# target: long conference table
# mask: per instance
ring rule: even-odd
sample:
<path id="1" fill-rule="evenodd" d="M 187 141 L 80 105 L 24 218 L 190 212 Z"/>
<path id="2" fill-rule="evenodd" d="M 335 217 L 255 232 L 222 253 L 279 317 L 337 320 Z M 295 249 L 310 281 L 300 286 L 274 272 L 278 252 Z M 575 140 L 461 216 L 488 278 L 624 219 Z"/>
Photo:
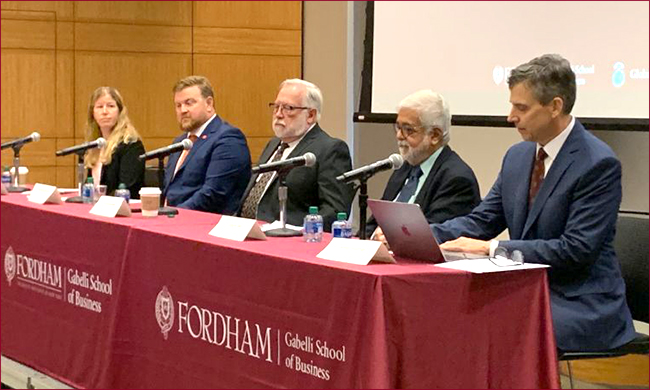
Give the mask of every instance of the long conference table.
<path id="1" fill-rule="evenodd" d="M 91 204 L 33 204 L 22 194 L 8 194 L 1 197 L 1 248 L 4 261 L 1 289 L 1 354 L 77 388 L 559 388 L 559 383 L 546 271 L 539 269 L 489 274 L 475 274 L 399 259 L 397 264 L 373 264 L 361 266 L 324 260 L 315 257 L 332 238 L 327 234 L 322 243 L 304 243 L 300 237 L 236 242 L 207 235 L 221 216 L 181 209 L 176 217 L 143 218 L 138 212 L 127 218 L 107 218 L 88 214 Z"/>

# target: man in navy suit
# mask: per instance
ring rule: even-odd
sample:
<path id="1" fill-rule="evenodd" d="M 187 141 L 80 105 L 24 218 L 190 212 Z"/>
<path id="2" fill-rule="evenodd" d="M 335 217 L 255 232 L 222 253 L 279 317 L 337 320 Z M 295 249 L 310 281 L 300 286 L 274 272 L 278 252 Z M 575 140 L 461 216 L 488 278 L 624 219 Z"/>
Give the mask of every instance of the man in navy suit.
<path id="1" fill-rule="evenodd" d="M 251 158 L 244 134 L 237 128 L 224 121 L 215 113 L 214 102 L 214 92 L 207 78 L 200 76 L 190 76 L 179 81 L 173 89 L 176 115 L 181 128 L 185 133 L 175 139 L 175 143 L 187 138 L 193 140 L 193 147 L 187 151 L 171 154 L 165 170 L 165 192 L 168 205 L 183 208 L 231 215 L 236 213 L 241 198 L 251 174 Z"/>
<path id="2" fill-rule="evenodd" d="M 513 253 L 516 249 L 522 253 L 526 262 L 548 264 L 551 304 L 557 347 L 561 350 L 593 351 L 618 347 L 632 340 L 635 334 L 625 295 L 625 286 L 613 245 L 618 210 L 621 200 L 621 165 L 611 148 L 585 130 L 581 123 L 570 114 L 575 101 L 576 91 L 575 76 L 567 60 L 557 55 L 543 55 L 513 69 L 508 81 L 512 108 L 507 120 L 516 126 L 524 141 L 511 147 L 503 158 L 501 170 L 490 192 L 470 215 L 431 226 L 434 234 L 443 244 L 442 249 L 479 253 L 492 256 L 498 246 Z M 509 232 L 509 240 L 498 241 L 492 240 L 506 228 Z"/>
<path id="3" fill-rule="evenodd" d="M 470 213 L 480 202 L 479 186 L 473 171 L 448 144 L 450 139 L 451 116 L 448 104 L 441 95 L 430 90 L 422 90 L 409 95 L 399 103 L 397 120 L 395 124 L 395 134 L 399 151 L 405 161 L 401 168 L 395 171 L 389 179 L 381 200 L 399 201 L 419 204 L 426 218 L 429 223 L 440 223 L 452 218 Z M 385 237 L 373 216 L 367 223 L 366 232 L 368 237 L 385 242 Z"/>

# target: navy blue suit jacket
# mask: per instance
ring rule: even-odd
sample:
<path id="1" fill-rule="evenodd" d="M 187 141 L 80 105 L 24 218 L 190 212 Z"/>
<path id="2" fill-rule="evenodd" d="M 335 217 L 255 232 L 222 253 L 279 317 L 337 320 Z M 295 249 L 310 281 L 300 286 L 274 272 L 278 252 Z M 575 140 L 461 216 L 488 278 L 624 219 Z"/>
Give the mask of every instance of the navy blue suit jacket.
<path id="1" fill-rule="evenodd" d="M 511 240 L 500 241 L 499 246 L 511 251 L 520 250 L 526 262 L 548 264 L 552 314 L 558 348 L 562 350 L 601 350 L 620 346 L 635 337 L 632 321 L 625 297 L 625 286 L 613 245 L 617 215 L 621 200 L 621 165 L 614 153 L 606 144 L 592 135 L 577 121 L 550 168 L 529 211 L 528 194 L 530 177 L 537 145 L 532 142 L 522 142 L 511 147 L 505 155 L 498 178 L 487 196 L 471 214 L 432 226 L 435 236 L 442 242 L 464 236 L 485 240 L 492 239 L 507 227 Z"/>
<path id="2" fill-rule="evenodd" d="M 165 192 L 168 205 L 183 208 L 229 215 L 235 214 L 239 207 L 239 203 L 251 175 L 251 158 L 244 134 L 240 130 L 221 120 L 220 116 L 215 116 L 194 144 L 176 175 L 172 177 L 181 152 L 170 155 L 165 171 Z M 180 142 L 188 135 L 182 134 L 173 141 Z"/>

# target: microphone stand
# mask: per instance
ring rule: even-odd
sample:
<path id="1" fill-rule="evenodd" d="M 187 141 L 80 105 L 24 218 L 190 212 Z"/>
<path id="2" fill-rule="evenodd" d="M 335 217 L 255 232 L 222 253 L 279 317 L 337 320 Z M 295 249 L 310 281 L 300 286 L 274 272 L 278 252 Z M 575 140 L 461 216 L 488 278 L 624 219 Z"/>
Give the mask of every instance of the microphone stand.
<path id="1" fill-rule="evenodd" d="M 85 173 L 84 164 L 84 157 L 85 151 L 76 152 L 78 158 L 77 169 L 77 179 L 79 195 L 77 196 L 67 198 L 64 202 L 75 203 L 83 203 L 82 198 L 82 189 L 84 182 L 84 171 Z"/>
<path id="2" fill-rule="evenodd" d="M 265 232 L 265 235 L 271 237 L 285 237 L 302 236 L 302 232 L 291 229 L 286 227 L 286 205 L 288 197 L 288 189 L 286 185 L 286 178 L 291 168 L 287 169 L 282 169 L 277 171 L 279 183 L 278 192 L 281 228 L 272 229 Z"/>
<path id="3" fill-rule="evenodd" d="M 359 204 L 359 216 L 360 220 L 359 225 L 359 239 L 363 240 L 367 239 L 366 227 L 367 223 L 367 202 L 368 198 L 367 187 L 367 180 L 372 175 L 365 175 L 359 178 L 359 184 L 354 190 L 355 193 L 358 188 L 359 190 L 358 202 Z"/>
<path id="4" fill-rule="evenodd" d="M 19 180 L 20 154 L 20 150 L 22 145 L 18 146 L 13 146 L 12 148 L 14 152 L 13 164 L 14 166 L 14 175 L 12 178 L 12 184 L 7 189 L 8 192 L 13 193 L 21 193 L 29 189 L 25 187 L 19 186 Z"/>
<path id="5" fill-rule="evenodd" d="M 164 181 L 164 157 L 158 157 L 158 181 L 159 187 L 161 191 L 160 204 L 158 212 L 159 215 L 177 215 L 179 211 L 175 208 L 165 206 L 165 202 Z"/>

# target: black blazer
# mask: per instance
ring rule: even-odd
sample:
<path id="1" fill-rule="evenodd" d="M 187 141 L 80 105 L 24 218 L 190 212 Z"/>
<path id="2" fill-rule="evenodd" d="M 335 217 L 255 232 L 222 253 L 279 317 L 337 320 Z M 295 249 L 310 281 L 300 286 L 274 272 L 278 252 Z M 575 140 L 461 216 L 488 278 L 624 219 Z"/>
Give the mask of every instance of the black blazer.
<path id="1" fill-rule="evenodd" d="M 452 218 L 470 213 L 474 207 L 480 203 L 480 196 L 479 187 L 473 171 L 449 146 L 445 146 L 435 162 L 423 186 L 415 198 L 415 203 L 419 204 L 426 218 L 429 223 L 440 223 Z M 412 166 L 405 161 L 402 167 L 393 173 L 389 179 L 381 200 L 395 200 L 407 179 Z M 377 222 L 372 216 L 367 223 L 366 231 L 369 238 L 377 227 Z"/>
<path id="2" fill-rule="evenodd" d="M 138 159 L 138 156 L 145 153 L 145 149 L 141 140 L 127 144 L 123 142 L 118 145 L 113 153 L 111 163 L 102 167 L 101 179 L 100 182 L 107 186 L 107 195 L 113 195 L 120 183 L 124 183 L 130 191 L 131 198 L 139 198 L 139 189 L 143 186 L 144 182 L 145 162 Z"/>
<path id="3" fill-rule="evenodd" d="M 351 169 L 351 160 L 348 146 L 344 141 L 331 137 L 316 124 L 304 137 L 290 154 L 288 158 L 298 157 L 308 152 L 315 154 L 317 161 L 313 167 L 297 167 L 290 171 L 286 179 L 288 191 L 287 210 L 287 223 L 294 225 L 301 226 L 310 206 L 318 206 L 319 212 L 323 217 L 324 223 L 324 230 L 329 232 L 338 212 L 345 212 L 349 214 L 354 193 L 351 186 L 338 182 L 335 178 L 339 175 Z M 279 182 L 276 175 L 265 192 L 258 205 L 257 219 L 272 222 L 279 219 L 279 211 L 278 190 Z M 280 143 L 280 139 L 274 137 L 268 142 L 259 159 L 259 163 L 266 163 Z M 243 200 L 247 196 L 255 182 L 257 175 L 253 175 L 244 193 Z"/>

